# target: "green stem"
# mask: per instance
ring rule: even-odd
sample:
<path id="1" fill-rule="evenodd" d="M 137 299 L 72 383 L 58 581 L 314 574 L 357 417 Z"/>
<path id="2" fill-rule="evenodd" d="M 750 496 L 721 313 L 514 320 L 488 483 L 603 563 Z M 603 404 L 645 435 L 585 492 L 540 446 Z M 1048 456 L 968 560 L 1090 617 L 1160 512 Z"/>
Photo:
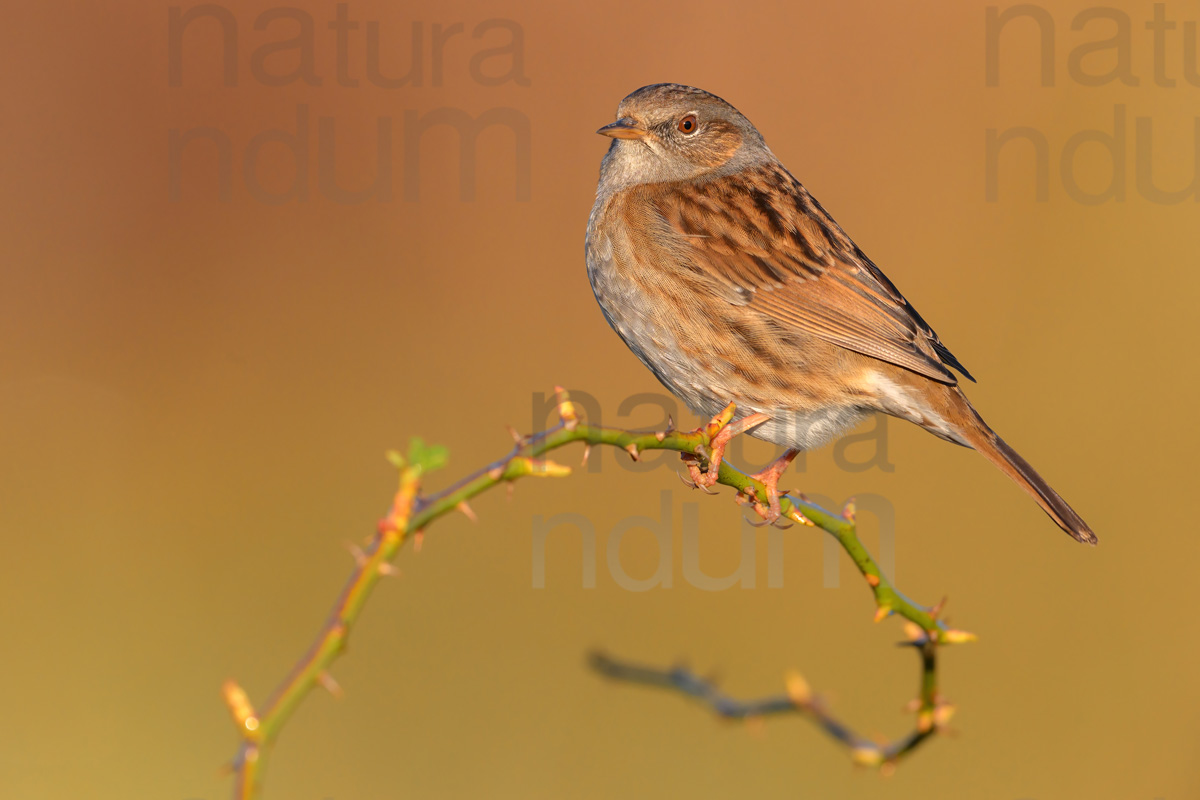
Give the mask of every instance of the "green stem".
<path id="1" fill-rule="evenodd" d="M 492 463 L 437 494 L 419 497 L 422 464 L 415 463 L 400 467 L 400 485 L 391 510 L 366 549 L 356 555 L 356 566 L 313 643 L 260 710 L 255 711 L 240 688 L 231 682 L 225 685 L 226 699 L 243 740 L 234 762 L 235 798 L 249 800 L 259 797 L 267 752 L 290 716 L 312 689 L 321 686 L 338 693 L 327 670 L 344 650 L 345 640 L 380 577 L 390 573 L 392 562 L 410 536 L 419 535 L 435 520 L 458 509 L 473 516 L 466 502 L 496 486 L 526 477 L 558 477 L 570 474 L 569 468 L 541 459 L 545 454 L 573 443 L 619 447 L 635 458 L 648 450 L 673 450 L 696 457 L 707 466 L 706 447 L 733 415 L 733 405 L 710 424 L 692 432 L 637 432 L 579 423 L 565 392 L 559 392 L 561 422 L 543 433 L 521 438 L 508 456 Z M 795 520 L 797 515 L 833 535 L 847 552 L 873 591 L 879 618 L 896 612 L 921 628 L 924 671 L 918 713 L 924 727 L 889 750 L 870 751 L 868 761 L 879 755 L 878 763 L 889 763 L 913 748 L 934 730 L 933 719 L 939 706 L 936 692 L 935 645 L 972 640 L 972 635 L 946 627 L 931 610 L 913 603 L 896 591 L 858 538 L 851 505 L 837 516 L 798 497 L 781 497 L 782 514 Z M 764 506 L 769 502 L 765 485 L 722 462 L 716 482 L 735 488 L 741 497 Z M 855 746 L 855 758 L 863 762 L 862 749 Z M 841 729 L 838 723 L 828 722 L 827 731 Z"/>

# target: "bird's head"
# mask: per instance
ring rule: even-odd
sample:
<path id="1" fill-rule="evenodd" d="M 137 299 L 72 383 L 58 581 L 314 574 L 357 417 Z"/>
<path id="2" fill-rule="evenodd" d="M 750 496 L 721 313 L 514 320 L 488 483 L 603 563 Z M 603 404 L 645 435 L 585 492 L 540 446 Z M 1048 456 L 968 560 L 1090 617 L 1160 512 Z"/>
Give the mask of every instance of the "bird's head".
<path id="1" fill-rule="evenodd" d="M 622 100 L 618 108 L 615 121 L 596 131 L 614 140 L 602 164 L 601 183 L 614 190 L 638 184 L 670 182 L 731 173 L 773 157 L 756 128 L 735 108 L 721 98 L 699 89 L 677 84 L 655 84 L 638 89 Z"/>

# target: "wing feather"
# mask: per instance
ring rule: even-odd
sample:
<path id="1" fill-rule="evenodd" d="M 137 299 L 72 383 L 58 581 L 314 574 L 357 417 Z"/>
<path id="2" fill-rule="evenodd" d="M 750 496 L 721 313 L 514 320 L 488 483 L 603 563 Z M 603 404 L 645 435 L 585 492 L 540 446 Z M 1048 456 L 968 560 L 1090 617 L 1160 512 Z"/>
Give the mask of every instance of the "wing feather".
<path id="1" fill-rule="evenodd" d="M 732 303 L 753 307 L 778 322 L 846 348 L 906 368 L 950 386 L 958 382 L 951 368 L 974 380 L 885 275 L 871 262 L 798 181 L 777 163 L 699 183 L 656 185 L 649 199 L 672 246 L 692 272 L 700 275 Z"/>

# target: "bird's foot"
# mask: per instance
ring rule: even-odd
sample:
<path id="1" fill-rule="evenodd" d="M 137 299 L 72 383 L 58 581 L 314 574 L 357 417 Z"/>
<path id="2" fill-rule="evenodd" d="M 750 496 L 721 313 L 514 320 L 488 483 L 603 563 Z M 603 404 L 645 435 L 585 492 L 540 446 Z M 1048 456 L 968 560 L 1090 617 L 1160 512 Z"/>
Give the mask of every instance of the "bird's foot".
<path id="1" fill-rule="evenodd" d="M 764 485 L 767 494 L 768 504 L 765 508 L 760 504 L 755 503 L 755 509 L 763 519 L 765 524 L 772 524 L 780 518 L 782 513 L 778 483 L 784 473 L 792 463 L 800 451 L 795 449 L 789 449 L 779 458 L 774 461 L 760 472 L 750 476 Z"/>
<path id="2" fill-rule="evenodd" d="M 709 450 L 706 470 L 702 473 L 699 466 L 701 458 L 698 454 L 682 454 L 683 461 L 687 467 L 692 483 L 706 492 L 717 482 L 720 467 L 726 447 L 733 438 L 741 433 L 764 423 L 770 419 L 768 415 L 761 413 L 754 413 L 731 423 L 732 405 L 715 417 L 706 425 L 698 429 L 696 433 L 707 433 L 709 437 Z"/>

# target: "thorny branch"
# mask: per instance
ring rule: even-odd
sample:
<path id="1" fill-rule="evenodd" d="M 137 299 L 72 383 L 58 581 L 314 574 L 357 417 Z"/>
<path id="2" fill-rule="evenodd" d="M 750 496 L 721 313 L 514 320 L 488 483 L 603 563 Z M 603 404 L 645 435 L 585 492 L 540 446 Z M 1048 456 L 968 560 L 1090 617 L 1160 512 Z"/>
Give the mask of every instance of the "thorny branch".
<path id="1" fill-rule="evenodd" d="M 735 418 L 733 403 L 709 423 L 691 432 L 676 431 L 640 432 L 584 424 L 565 391 L 557 387 L 559 422 L 544 432 L 523 436 L 512 431 L 516 443 L 508 454 L 434 495 L 420 494 L 422 475 L 445 464 L 445 450 L 414 439 L 407 458 L 391 452 L 388 457 L 399 470 L 399 485 L 391 507 L 364 550 L 354 549 L 355 567 L 314 642 L 264 704 L 256 709 L 243 689 L 231 680 L 223 685 L 223 695 L 243 740 L 232 764 L 237 800 L 252 800 L 260 795 L 267 753 L 289 717 L 311 690 L 319 686 L 338 696 L 342 692 L 327 670 L 345 649 L 346 637 L 379 579 L 395 572 L 392 562 L 410 536 L 418 549 L 427 526 L 438 518 L 457 510 L 476 519 L 468 501 L 499 484 L 511 484 L 521 477 L 562 477 L 570 474 L 570 468 L 542 458 L 546 453 L 575 442 L 618 447 L 635 459 L 647 450 L 673 450 L 707 470 L 710 442 Z M 918 715 L 913 732 L 890 744 L 878 744 L 857 735 L 833 717 L 798 674 L 790 675 L 784 695 L 743 702 L 724 696 L 712 684 L 683 669 L 663 670 L 619 662 L 598 654 L 592 657 L 592 667 L 611 678 L 675 690 L 704 701 L 721 717 L 750 718 L 782 713 L 802 713 L 813 719 L 826 733 L 849 748 L 854 762 L 890 771 L 896 762 L 937 731 L 953 712 L 937 692 L 937 646 L 974 640 L 973 634 L 950 628 L 938 619 L 940 605 L 929 609 L 915 604 L 895 589 L 857 537 L 854 506 L 851 501 L 838 516 L 800 498 L 785 495 L 781 501 L 782 517 L 805 525 L 816 525 L 835 537 L 854 562 L 874 595 L 877 622 L 894 613 L 907 619 L 908 644 L 921 655 L 920 695 L 909 705 Z M 737 489 L 735 499 L 764 515 L 769 501 L 764 484 L 721 462 L 717 482 Z"/>
<path id="2" fill-rule="evenodd" d="M 797 672 L 788 673 L 783 693 L 751 700 L 739 700 L 722 693 L 711 680 L 701 677 L 684 667 L 662 669 L 616 660 L 603 653 L 593 653 L 589 659 L 591 667 L 604 676 L 621 681 L 674 691 L 699 700 L 720 717 L 727 719 L 756 720 L 769 716 L 792 714 L 807 715 L 832 738 L 849 748 L 853 762 L 863 766 L 879 767 L 886 775 L 893 771 L 897 762 L 947 723 L 953 713 L 953 707 L 941 700 L 937 692 L 936 651 L 938 644 L 912 623 L 905 623 L 909 640 L 899 644 L 915 648 L 921 660 L 920 695 L 907 706 L 918 713 L 917 725 L 913 731 L 891 743 L 881 743 L 857 734 L 831 714 L 823 701 L 813 693 L 806 680 Z"/>

